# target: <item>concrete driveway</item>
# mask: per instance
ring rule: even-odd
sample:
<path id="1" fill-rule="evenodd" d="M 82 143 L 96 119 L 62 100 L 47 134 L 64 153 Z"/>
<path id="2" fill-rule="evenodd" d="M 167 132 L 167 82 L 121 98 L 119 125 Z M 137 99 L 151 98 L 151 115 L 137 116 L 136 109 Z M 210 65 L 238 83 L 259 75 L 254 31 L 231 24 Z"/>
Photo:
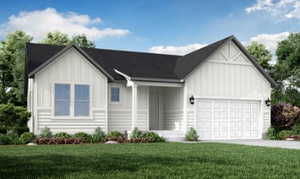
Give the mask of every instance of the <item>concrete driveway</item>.
<path id="1" fill-rule="evenodd" d="M 300 141 L 285 141 L 269 140 L 265 140 L 259 139 L 261 140 L 223 140 L 205 141 L 206 142 L 218 142 L 222 143 L 237 144 L 247 145 L 254 146 L 274 147 L 280 148 L 293 149 L 299 149 L 300 151 Z"/>

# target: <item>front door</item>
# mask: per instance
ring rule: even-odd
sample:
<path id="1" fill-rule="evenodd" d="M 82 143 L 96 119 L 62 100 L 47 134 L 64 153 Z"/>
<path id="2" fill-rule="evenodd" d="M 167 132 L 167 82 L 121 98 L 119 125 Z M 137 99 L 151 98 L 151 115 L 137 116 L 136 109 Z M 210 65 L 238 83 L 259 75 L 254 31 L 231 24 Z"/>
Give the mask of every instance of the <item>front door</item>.
<path id="1" fill-rule="evenodd" d="M 149 116 L 150 130 L 157 130 L 161 129 L 159 127 L 159 106 L 160 108 L 159 103 L 159 93 L 157 92 L 150 92 L 150 97 L 149 101 L 150 103 L 150 107 L 149 112 L 150 110 Z"/>

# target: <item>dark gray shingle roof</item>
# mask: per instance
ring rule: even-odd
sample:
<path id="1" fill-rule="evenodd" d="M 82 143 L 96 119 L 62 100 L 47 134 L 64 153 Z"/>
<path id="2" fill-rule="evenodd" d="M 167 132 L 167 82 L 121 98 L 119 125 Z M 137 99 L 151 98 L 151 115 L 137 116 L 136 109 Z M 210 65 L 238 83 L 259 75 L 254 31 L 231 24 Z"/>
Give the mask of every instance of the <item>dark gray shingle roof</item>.
<path id="1" fill-rule="evenodd" d="M 233 40 L 236 44 L 245 54 L 255 66 L 274 87 L 276 84 L 272 78 L 268 75 L 256 61 L 247 51 L 233 35 L 226 38 L 183 56 L 170 55 L 136 52 L 103 49 L 89 48 L 83 48 L 75 47 L 81 51 L 82 51 L 83 55 L 87 54 L 92 60 L 113 78 L 113 80 L 123 80 L 124 78 L 113 70 L 116 69 L 131 77 L 146 78 L 171 79 L 183 79 L 197 66 L 206 59 L 229 40 Z M 41 44 L 28 43 L 26 47 L 26 75 L 33 73 L 36 69 L 40 67 L 55 55 L 57 54 L 65 48 L 65 46 L 60 46 Z"/>

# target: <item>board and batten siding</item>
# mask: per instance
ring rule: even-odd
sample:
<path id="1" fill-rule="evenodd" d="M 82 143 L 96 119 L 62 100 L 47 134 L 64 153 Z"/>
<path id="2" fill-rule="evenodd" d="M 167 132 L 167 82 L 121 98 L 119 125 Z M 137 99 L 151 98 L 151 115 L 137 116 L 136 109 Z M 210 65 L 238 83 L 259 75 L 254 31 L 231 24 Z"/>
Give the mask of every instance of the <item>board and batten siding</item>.
<path id="1" fill-rule="evenodd" d="M 186 113 L 187 127 L 194 127 L 195 121 L 195 105 L 191 105 L 188 98 L 193 95 L 194 97 L 205 98 L 235 99 L 239 99 L 260 100 L 261 104 L 263 123 L 263 132 L 266 132 L 270 125 L 270 108 L 264 104 L 264 100 L 270 98 L 271 92 L 271 85 L 259 71 L 255 67 L 236 45 L 233 41 L 230 41 L 219 49 L 206 60 L 196 67 L 185 79 L 186 105 Z"/>
<path id="2" fill-rule="evenodd" d="M 164 130 L 181 130 L 184 128 L 183 113 L 183 88 L 172 88 L 168 87 L 170 88 L 163 88 L 163 105 L 164 103 L 163 112 L 163 116 Z"/>
<path id="3" fill-rule="evenodd" d="M 131 109 L 132 95 L 132 89 L 131 87 L 127 87 L 126 84 L 120 83 L 109 83 L 109 97 L 108 102 L 109 100 L 108 111 L 108 125 L 109 131 L 118 131 L 122 132 L 127 131 L 131 131 L 132 127 Z M 138 99 L 138 105 L 136 127 L 137 127 L 141 130 L 148 130 L 149 126 L 148 121 L 149 112 L 148 108 L 149 100 L 149 87 L 139 86 L 138 87 L 138 93 L 137 91 Z M 111 87 L 118 87 L 120 90 L 120 102 L 111 102 L 110 96 L 111 92 Z"/>
<path id="4" fill-rule="evenodd" d="M 84 132 L 90 133 L 94 132 L 95 128 L 100 127 L 106 131 L 107 129 L 107 97 L 108 79 L 74 48 L 70 48 L 70 49 L 58 57 L 52 62 L 35 74 L 33 81 L 33 98 L 34 112 L 33 110 L 34 117 L 35 133 L 40 133 L 43 128 L 47 127 L 53 132 L 69 132 L 67 133 Z M 90 117 L 59 117 L 54 116 L 54 83 L 64 83 L 73 85 L 76 84 L 88 84 L 90 87 Z M 71 106 L 74 105 L 74 101 L 71 101 Z"/>

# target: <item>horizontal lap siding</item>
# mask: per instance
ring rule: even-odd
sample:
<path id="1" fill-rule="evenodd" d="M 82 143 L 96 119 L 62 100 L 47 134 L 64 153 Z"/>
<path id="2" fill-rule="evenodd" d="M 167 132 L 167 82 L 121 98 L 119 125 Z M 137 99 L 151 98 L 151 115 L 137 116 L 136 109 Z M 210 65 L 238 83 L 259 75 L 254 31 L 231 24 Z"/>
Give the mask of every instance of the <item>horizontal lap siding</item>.
<path id="1" fill-rule="evenodd" d="M 119 132 L 129 131 L 132 129 L 131 106 L 131 97 L 132 91 L 131 87 L 126 87 L 126 85 L 124 84 L 110 83 L 109 86 L 109 94 L 110 92 L 110 88 L 112 87 L 116 87 L 120 88 L 120 102 L 118 103 L 109 103 L 108 120 L 108 125 L 109 131 L 121 131 Z M 137 127 L 141 130 L 146 130 L 148 127 L 148 99 L 149 91 L 148 87 L 144 87 L 140 86 L 138 88 L 138 108 L 136 126 Z"/>
<path id="2" fill-rule="evenodd" d="M 75 119 L 67 119 L 69 118 L 63 119 L 52 119 L 51 116 L 51 109 L 43 109 L 41 110 L 37 110 L 38 112 L 38 128 L 39 134 L 43 129 L 44 128 L 49 128 L 53 133 L 62 132 L 67 132 L 72 134 L 78 132 L 80 132 L 93 133 L 97 127 L 99 127 L 103 130 L 105 130 L 106 124 L 105 114 L 105 110 L 101 110 L 93 111 L 93 115 L 92 113 L 93 118 L 91 119 L 79 119 L 81 118 Z"/>

